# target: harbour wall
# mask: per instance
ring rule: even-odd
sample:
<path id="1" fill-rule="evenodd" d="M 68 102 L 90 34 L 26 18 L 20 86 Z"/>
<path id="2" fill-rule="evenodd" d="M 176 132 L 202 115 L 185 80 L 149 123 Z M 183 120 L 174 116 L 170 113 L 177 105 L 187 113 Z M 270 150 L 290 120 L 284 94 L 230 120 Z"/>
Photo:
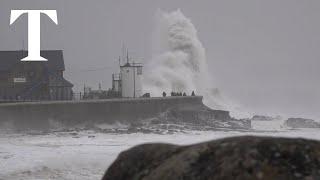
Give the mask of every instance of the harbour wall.
<path id="1" fill-rule="evenodd" d="M 0 114 L 1 116 L 0 123 L 10 122 L 14 127 L 23 129 L 28 128 L 44 129 L 49 128 L 52 121 L 54 122 L 63 124 L 63 126 L 71 127 L 77 125 L 90 122 L 91 123 L 104 123 L 125 122 L 136 122 L 140 120 L 154 117 L 168 110 L 180 107 L 187 107 L 195 110 L 200 109 L 209 109 L 202 102 L 203 96 L 188 96 L 186 97 L 138 98 L 97 100 L 67 101 L 30 102 L 18 103 L 10 103 L 0 104 Z M 225 111 L 218 111 L 212 110 L 217 117 L 228 119 L 229 117 L 229 112 Z"/>

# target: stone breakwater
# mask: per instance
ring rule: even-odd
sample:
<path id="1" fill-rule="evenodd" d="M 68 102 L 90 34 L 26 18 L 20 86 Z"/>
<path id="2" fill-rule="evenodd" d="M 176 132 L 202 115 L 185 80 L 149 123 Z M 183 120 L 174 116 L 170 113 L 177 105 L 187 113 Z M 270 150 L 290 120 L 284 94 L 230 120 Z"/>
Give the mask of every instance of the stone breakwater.
<path id="1" fill-rule="evenodd" d="M 132 127 L 147 125 L 168 124 L 190 124 L 194 127 L 205 126 L 216 128 L 226 127 L 231 128 L 241 128 L 243 129 L 250 128 L 250 122 L 237 120 L 231 118 L 228 111 L 216 110 L 212 110 L 203 104 L 201 96 L 177 97 L 153 98 L 119 99 L 97 100 L 75 101 L 32 102 L 20 103 L 12 103 L 0 104 L 0 112 L 1 116 L 0 123 L 5 124 L 19 130 L 30 129 L 50 130 L 54 126 L 58 126 L 66 128 L 71 128 L 81 125 L 89 127 L 95 124 L 108 124 L 119 123 L 128 124 Z"/>

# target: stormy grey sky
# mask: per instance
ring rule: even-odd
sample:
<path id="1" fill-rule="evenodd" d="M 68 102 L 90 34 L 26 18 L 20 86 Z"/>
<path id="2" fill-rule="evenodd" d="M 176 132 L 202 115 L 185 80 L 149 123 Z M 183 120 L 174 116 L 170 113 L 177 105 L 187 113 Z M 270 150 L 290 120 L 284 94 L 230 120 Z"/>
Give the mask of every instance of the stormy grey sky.
<path id="1" fill-rule="evenodd" d="M 111 87 L 111 73 L 117 69 L 117 58 L 121 52 L 122 43 L 125 43 L 133 57 L 147 62 L 152 56 L 152 33 L 154 26 L 154 16 L 158 8 L 168 11 L 179 9 L 191 20 L 198 30 L 198 35 L 206 50 L 210 72 L 215 84 L 224 95 L 248 109 L 258 113 L 271 113 L 320 118 L 320 86 L 319 82 L 320 70 L 320 0 L 200 0 L 196 1 L 188 0 L 94 0 L 1 0 L 0 5 L 0 50 L 7 50 L 22 49 L 24 43 L 26 49 L 27 41 L 27 17 L 20 18 L 13 26 L 9 27 L 9 17 L 11 9 L 56 9 L 58 13 L 59 26 L 54 25 L 47 17 L 42 18 L 42 49 L 64 49 L 66 69 L 65 76 L 76 85 L 75 90 L 82 88 L 84 83 L 96 88 L 100 81 L 104 88 Z"/>

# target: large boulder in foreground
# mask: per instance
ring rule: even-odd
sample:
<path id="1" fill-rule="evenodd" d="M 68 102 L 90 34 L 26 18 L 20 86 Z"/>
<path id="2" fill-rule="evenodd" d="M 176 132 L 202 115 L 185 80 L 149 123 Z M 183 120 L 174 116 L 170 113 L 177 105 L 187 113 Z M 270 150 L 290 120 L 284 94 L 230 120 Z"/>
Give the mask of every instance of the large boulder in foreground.
<path id="1" fill-rule="evenodd" d="M 214 179 L 225 180 L 249 180 L 253 179 L 272 180 L 299 179 L 312 180 L 316 180 L 320 179 L 320 142 L 311 140 L 264 137 L 236 137 L 218 140 L 188 146 L 180 146 L 165 144 L 148 144 L 138 146 L 121 153 L 113 164 L 109 168 L 102 180 L 199 180 Z"/>

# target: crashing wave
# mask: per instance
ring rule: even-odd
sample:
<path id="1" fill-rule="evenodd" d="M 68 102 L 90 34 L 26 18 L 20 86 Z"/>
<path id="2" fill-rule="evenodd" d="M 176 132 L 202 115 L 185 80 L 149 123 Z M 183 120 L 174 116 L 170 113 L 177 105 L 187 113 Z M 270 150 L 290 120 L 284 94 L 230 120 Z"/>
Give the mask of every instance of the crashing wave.
<path id="1" fill-rule="evenodd" d="M 236 108 L 235 105 L 222 96 L 218 89 L 211 85 L 213 81 L 210 76 L 207 67 L 207 61 L 205 49 L 199 39 L 196 28 L 189 19 L 179 10 L 168 13 L 168 12 L 159 11 L 156 16 L 156 27 L 154 33 L 154 38 L 153 47 L 154 55 L 151 61 L 146 66 L 147 72 L 143 78 L 143 88 L 145 92 L 150 92 L 152 96 L 157 96 L 161 95 L 163 91 L 168 92 L 185 92 L 190 95 L 193 90 L 200 95 L 204 96 L 204 103 L 211 108 L 218 109 L 231 110 L 231 114 L 236 117 L 249 116 Z"/>

